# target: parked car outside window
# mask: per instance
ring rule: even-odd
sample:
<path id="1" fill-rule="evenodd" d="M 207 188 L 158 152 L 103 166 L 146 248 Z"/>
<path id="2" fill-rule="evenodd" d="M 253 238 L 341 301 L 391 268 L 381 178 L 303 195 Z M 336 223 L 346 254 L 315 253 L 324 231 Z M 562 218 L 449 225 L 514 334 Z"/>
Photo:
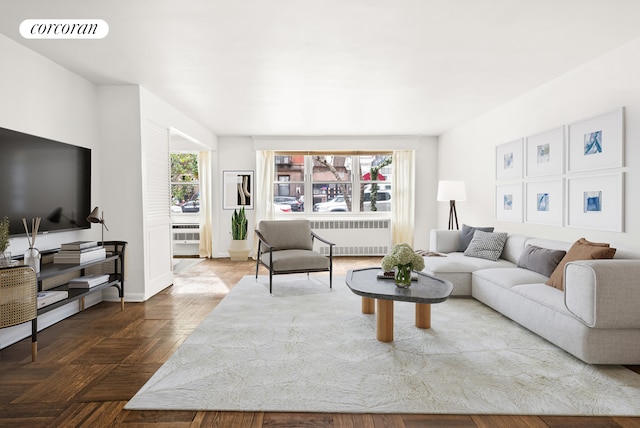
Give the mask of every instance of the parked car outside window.
<path id="1" fill-rule="evenodd" d="M 346 212 L 348 211 L 346 202 L 343 195 L 338 195 L 333 199 L 326 202 L 318 203 L 314 205 L 314 212 Z"/>
<path id="2" fill-rule="evenodd" d="M 195 200 L 193 201 L 189 201 L 182 205 L 182 212 L 185 213 L 194 213 L 199 212 L 199 200 Z"/>
<path id="3" fill-rule="evenodd" d="M 294 196 L 274 196 L 274 203 L 282 205 L 289 205 L 292 212 L 304 212 L 304 204 Z"/>

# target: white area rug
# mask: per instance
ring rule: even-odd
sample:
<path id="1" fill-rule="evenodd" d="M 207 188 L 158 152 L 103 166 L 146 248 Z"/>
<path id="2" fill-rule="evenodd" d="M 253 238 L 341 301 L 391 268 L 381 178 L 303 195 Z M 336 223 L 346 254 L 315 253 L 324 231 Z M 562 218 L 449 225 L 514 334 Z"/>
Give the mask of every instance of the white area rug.
<path id="1" fill-rule="evenodd" d="M 361 299 L 349 291 L 341 277 L 334 278 L 334 290 L 329 292 L 327 275 L 318 274 L 308 281 L 305 275 L 274 276 L 274 296 L 268 294 L 268 278 L 260 277 L 258 284 L 252 276 L 244 277 L 127 405 L 127 409 L 376 413 L 585 415 L 615 415 L 640 416 L 640 376 L 624 367 L 587 365 L 473 299 L 453 298 L 432 307 L 432 329 L 422 330 L 414 326 L 414 304 L 395 301 L 395 326 L 393 343 L 383 343 L 376 340 L 374 315 L 361 314 Z"/>

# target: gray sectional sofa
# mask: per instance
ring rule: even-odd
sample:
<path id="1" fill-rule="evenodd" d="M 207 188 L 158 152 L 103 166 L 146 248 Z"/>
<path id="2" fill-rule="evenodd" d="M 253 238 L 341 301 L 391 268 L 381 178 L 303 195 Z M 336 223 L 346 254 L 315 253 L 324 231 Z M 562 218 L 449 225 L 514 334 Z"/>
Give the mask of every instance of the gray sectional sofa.
<path id="1" fill-rule="evenodd" d="M 509 318 L 587 363 L 596 364 L 620 364 L 635 365 L 640 364 L 640 254 L 617 250 L 613 259 L 605 260 L 584 260 L 567 263 L 564 269 L 564 290 L 546 285 L 547 276 L 516 265 L 528 246 L 568 251 L 573 243 L 533 238 L 519 235 L 508 235 L 500 257 L 495 261 L 466 255 L 458 251 L 461 232 L 456 230 L 431 230 L 430 251 L 447 254 L 443 257 L 425 256 L 425 273 L 451 281 L 454 286 L 452 295 L 473 297 Z"/>

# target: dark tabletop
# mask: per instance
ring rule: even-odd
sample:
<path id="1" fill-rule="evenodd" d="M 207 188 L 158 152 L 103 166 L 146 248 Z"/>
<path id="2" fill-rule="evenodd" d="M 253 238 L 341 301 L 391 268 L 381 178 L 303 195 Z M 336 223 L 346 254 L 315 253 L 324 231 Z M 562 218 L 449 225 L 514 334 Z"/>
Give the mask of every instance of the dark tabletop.
<path id="1" fill-rule="evenodd" d="M 418 281 L 413 281 L 410 287 L 405 289 L 396 286 L 393 279 L 381 279 L 377 278 L 378 273 L 382 271 L 380 267 L 374 267 L 347 271 L 346 283 L 352 292 L 363 297 L 387 300 L 403 301 L 427 304 L 442 302 L 448 298 L 452 292 L 453 286 L 451 282 L 428 275 L 421 272 L 414 272 L 418 277 Z"/>

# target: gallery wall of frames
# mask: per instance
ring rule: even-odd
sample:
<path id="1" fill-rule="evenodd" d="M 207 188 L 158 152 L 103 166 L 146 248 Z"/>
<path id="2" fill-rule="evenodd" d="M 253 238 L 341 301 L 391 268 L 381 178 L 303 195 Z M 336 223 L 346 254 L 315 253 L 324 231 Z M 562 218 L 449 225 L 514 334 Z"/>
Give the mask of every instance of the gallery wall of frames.
<path id="1" fill-rule="evenodd" d="M 502 144 L 496 146 L 496 159 L 495 214 L 496 220 L 593 229 L 620 232 L 624 230 L 624 107 L 613 111 Z"/>

